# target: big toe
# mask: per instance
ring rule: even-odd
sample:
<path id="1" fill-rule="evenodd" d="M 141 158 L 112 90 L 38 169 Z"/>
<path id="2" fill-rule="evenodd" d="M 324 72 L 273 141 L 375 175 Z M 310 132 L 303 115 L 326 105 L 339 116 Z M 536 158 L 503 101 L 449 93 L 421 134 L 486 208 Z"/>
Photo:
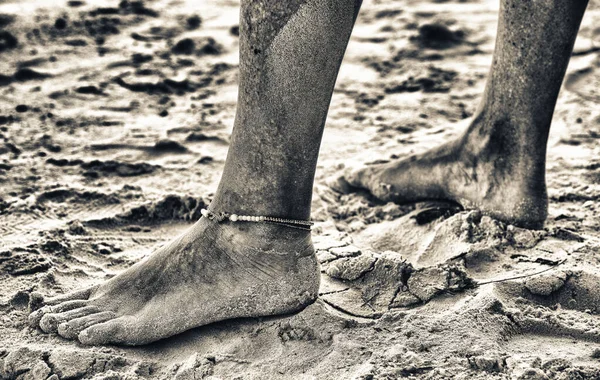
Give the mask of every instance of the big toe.
<path id="1" fill-rule="evenodd" d="M 130 317 L 121 317 L 102 323 L 95 324 L 85 329 L 79 333 L 78 339 L 82 344 L 89 345 L 123 344 L 133 345 L 142 343 L 133 341 L 129 336 L 133 329 L 127 326 L 131 324 Z"/>
<path id="2" fill-rule="evenodd" d="M 71 320 L 59 324 L 57 330 L 58 334 L 64 338 L 69 339 L 75 339 L 79 334 L 82 331 L 93 325 L 105 322 L 115 318 L 117 316 L 114 312 L 110 311 L 105 311 L 97 313 L 88 315 L 83 317 L 75 318 Z"/>
<path id="3" fill-rule="evenodd" d="M 367 188 L 369 181 L 373 174 L 374 168 L 373 166 L 368 166 L 362 165 L 360 166 L 349 166 L 343 169 L 343 171 L 336 176 L 332 177 L 327 181 L 327 185 L 334 190 L 343 194 L 347 194 L 352 192 L 359 188 Z"/>

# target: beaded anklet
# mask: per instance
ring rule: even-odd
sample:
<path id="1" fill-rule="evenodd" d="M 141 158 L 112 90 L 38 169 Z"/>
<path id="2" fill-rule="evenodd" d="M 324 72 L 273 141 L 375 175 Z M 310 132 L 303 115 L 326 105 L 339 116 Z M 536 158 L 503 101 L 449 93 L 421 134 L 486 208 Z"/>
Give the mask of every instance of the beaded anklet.
<path id="1" fill-rule="evenodd" d="M 216 213 L 208 209 L 201 209 L 201 215 L 211 220 L 214 220 L 220 223 L 226 220 L 233 222 L 262 222 L 282 225 L 292 228 L 311 231 L 311 227 L 314 223 L 310 221 L 303 220 L 289 219 L 267 216 L 253 216 L 232 214 L 224 212 Z"/>

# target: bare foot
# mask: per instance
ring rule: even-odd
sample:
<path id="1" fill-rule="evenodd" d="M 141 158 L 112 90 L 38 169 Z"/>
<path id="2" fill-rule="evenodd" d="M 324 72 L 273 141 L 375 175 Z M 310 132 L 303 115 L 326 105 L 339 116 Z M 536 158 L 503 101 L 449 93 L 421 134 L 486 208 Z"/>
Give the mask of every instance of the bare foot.
<path id="1" fill-rule="evenodd" d="M 29 315 L 30 323 L 47 332 L 56 332 L 64 338 L 77 339 L 84 344 L 92 345 L 111 344 L 140 345 L 175 335 L 189 329 L 222 320 L 241 317 L 256 317 L 296 312 L 316 300 L 319 286 L 319 273 L 309 232 L 291 229 L 285 227 L 253 223 L 216 223 L 203 218 L 183 235 L 155 252 L 146 260 L 135 265 L 101 285 L 46 301 L 45 306 Z"/>
<path id="2" fill-rule="evenodd" d="M 337 190 L 350 191 L 354 188 L 365 188 L 382 201 L 409 202 L 428 200 L 448 200 L 456 202 L 468 209 L 479 209 L 485 213 L 506 222 L 530 228 L 541 228 L 547 216 L 547 195 L 545 183 L 545 148 L 541 153 L 539 147 L 521 147 L 509 144 L 510 137 L 494 135 L 493 128 L 487 128 L 477 125 L 483 121 L 476 119 L 463 137 L 424 153 L 382 164 L 367 166 L 357 170 L 348 170 L 346 174 L 337 181 Z"/>

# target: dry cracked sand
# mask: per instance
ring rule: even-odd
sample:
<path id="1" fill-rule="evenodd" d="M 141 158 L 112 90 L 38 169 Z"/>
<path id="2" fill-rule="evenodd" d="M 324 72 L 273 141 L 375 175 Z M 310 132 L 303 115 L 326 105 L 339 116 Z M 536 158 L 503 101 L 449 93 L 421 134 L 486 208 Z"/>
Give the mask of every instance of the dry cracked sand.
<path id="1" fill-rule="evenodd" d="M 555 113 L 548 153 L 547 178 L 550 195 L 550 215 L 544 230 L 534 231 L 507 225 L 473 211 L 461 211 L 444 204 L 384 205 L 361 193 L 338 194 L 327 184 L 344 166 L 387 160 L 428 149 L 464 129 L 481 96 L 493 48 L 498 4 L 497 0 L 365 1 L 355 29 L 335 88 L 321 152 L 313 204 L 314 238 L 323 276 L 319 300 L 296 315 L 231 321 L 209 325 L 151 345 L 139 347 L 86 347 L 28 327 L 27 318 L 32 291 L 54 296 L 104 280 L 135 263 L 193 223 L 215 190 L 223 165 L 236 106 L 238 54 L 238 0 L 74 1 L 0 1 L 0 377 L 4 379 L 397 379 L 600 379 L 600 0 L 590 1 Z"/>

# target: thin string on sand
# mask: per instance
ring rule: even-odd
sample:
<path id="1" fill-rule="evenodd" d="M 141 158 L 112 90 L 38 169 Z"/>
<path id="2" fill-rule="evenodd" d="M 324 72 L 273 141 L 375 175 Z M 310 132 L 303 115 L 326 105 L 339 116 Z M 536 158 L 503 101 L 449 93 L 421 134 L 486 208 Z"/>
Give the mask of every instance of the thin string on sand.
<path id="1" fill-rule="evenodd" d="M 506 278 L 502 279 L 485 281 L 481 282 L 475 282 L 475 286 L 478 287 L 486 284 L 504 282 L 518 279 L 530 277 L 541 274 L 554 269 L 563 264 L 567 261 L 567 259 L 563 259 L 563 260 L 553 265 L 549 268 L 533 273 L 516 276 Z"/>

